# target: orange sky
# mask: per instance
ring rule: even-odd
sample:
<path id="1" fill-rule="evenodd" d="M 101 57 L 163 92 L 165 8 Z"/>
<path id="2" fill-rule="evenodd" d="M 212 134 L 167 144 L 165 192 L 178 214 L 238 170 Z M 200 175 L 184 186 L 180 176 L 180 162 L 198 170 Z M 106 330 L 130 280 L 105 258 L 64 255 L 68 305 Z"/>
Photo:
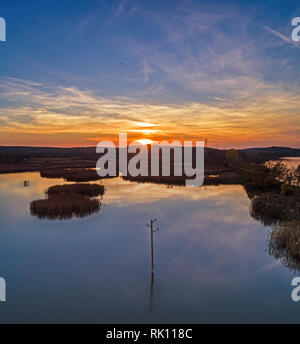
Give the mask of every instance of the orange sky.
<path id="1" fill-rule="evenodd" d="M 110 140 L 117 141 L 119 133 L 127 133 L 130 140 L 208 140 L 208 146 L 223 148 L 261 147 L 274 145 L 300 147 L 300 76 L 299 51 L 300 43 L 292 39 L 291 15 L 296 14 L 297 2 L 290 4 L 263 5 L 258 1 L 251 2 L 177 1 L 118 1 L 95 1 L 93 5 L 86 2 L 74 2 L 71 7 L 58 2 L 51 2 L 51 11 L 44 11 L 45 4 L 38 8 L 32 3 L 20 4 L 22 11 L 31 16 L 16 17 L 13 7 L 6 6 L 9 23 L 6 42 L 1 42 L 0 111 L 0 145 L 55 146 L 95 146 L 99 141 Z"/>
<path id="2" fill-rule="evenodd" d="M 117 141 L 119 133 L 128 133 L 128 141 L 146 139 L 156 141 L 166 140 L 170 142 L 174 140 L 201 140 L 208 139 L 208 145 L 221 148 L 281 145 L 286 146 L 300 147 L 300 139 L 298 134 L 300 126 L 300 117 L 298 113 L 300 106 L 300 97 L 279 87 L 266 88 L 267 84 L 249 84 L 249 96 L 229 101 L 193 102 L 161 104 L 142 101 L 130 98 L 106 98 L 98 95 L 91 91 L 83 91 L 76 88 L 68 88 L 58 87 L 46 92 L 31 82 L 13 79 L 6 86 L 4 95 L 14 101 L 14 105 L 0 109 L 0 145 L 55 146 L 92 146 L 103 140 Z"/>

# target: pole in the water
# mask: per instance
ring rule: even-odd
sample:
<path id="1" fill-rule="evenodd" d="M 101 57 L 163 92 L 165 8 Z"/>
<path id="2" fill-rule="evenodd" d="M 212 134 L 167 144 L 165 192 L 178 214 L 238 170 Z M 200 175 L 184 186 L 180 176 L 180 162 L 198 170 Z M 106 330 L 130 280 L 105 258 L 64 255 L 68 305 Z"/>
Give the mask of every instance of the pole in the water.
<path id="1" fill-rule="evenodd" d="M 151 218 L 150 222 L 151 223 L 146 225 L 150 228 L 151 234 L 151 259 L 152 273 L 154 273 L 154 252 L 153 237 L 153 233 L 157 232 L 159 229 L 158 227 L 154 228 L 154 223 L 158 221 L 156 219 L 152 220 Z"/>

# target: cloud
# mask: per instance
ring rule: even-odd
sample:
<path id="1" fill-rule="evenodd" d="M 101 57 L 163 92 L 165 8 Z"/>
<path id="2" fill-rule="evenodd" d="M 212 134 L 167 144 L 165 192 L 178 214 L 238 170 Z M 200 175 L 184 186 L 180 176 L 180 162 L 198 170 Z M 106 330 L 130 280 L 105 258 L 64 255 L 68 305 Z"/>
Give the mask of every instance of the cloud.
<path id="1" fill-rule="evenodd" d="M 37 82 L 8 78 L 0 80 L 0 102 L 6 105 L 0 109 L 0 135 L 3 144 L 16 134 L 27 139 L 36 135 L 52 136 L 59 141 L 63 135 L 67 141 L 82 144 L 92 138 L 116 138 L 119 132 L 127 131 L 132 139 L 141 139 L 146 132 L 137 131 L 136 123 L 152 123 L 157 131 L 150 133 L 154 139 L 201 139 L 206 137 L 224 147 L 278 144 L 300 146 L 299 130 L 300 126 L 299 110 L 300 106 L 299 80 L 295 80 L 299 64 L 295 65 L 294 57 L 284 53 L 284 46 L 274 55 L 267 49 L 276 49 L 283 42 L 292 43 L 290 38 L 256 21 L 248 12 L 242 13 L 239 8 L 231 6 L 200 6 L 186 2 L 178 2 L 171 11 L 162 8 L 159 12 L 150 10 L 151 6 L 139 6 L 139 21 L 145 23 L 144 30 L 149 32 L 146 39 L 124 26 L 116 45 L 126 57 L 126 67 L 119 71 L 109 71 L 109 77 L 104 72 L 102 86 L 105 94 L 90 88 L 84 89 L 77 85 L 100 85 L 94 81 L 88 82 L 81 74 L 63 79 L 71 86 L 52 86 Z M 123 0 L 108 8 L 110 24 L 125 25 L 128 18 L 135 15 L 131 1 Z M 87 17 L 79 24 L 79 30 L 83 29 L 91 20 Z M 108 31 L 110 25 L 103 24 Z M 281 40 L 274 39 L 274 35 Z"/>
<path id="2" fill-rule="evenodd" d="M 129 0 L 121 0 L 118 6 L 116 11 L 115 18 L 118 18 L 124 11 L 125 6 L 128 1 Z"/>
<path id="3" fill-rule="evenodd" d="M 120 24 L 126 24 L 129 18 L 132 17 L 137 10 L 137 8 L 136 4 L 129 0 L 120 0 L 117 6 L 112 6 L 112 11 L 109 18 L 106 22 L 106 26 L 107 24 L 109 26 L 114 23 Z"/>
<path id="4" fill-rule="evenodd" d="M 48 86 L 37 83 L 30 83 L 16 79 L 2 79 L 0 85 L 1 91 L 0 100 L 8 101 L 8 105 L 0 109 L 0 131 L 2 139 L 16 135 L 50 135 L 59 139 L 59 135 L 63 135 L 71 141 L 74 136 L 79 135 L 81 146 L 84 141 L 94 137 L 116 139 L 120 132 L 128 132 L 130 140 L 146 137 L 157 140 L 190 139 L 202 139 L 206 137 L 222 146 L 250 145 L 256 142 L 277 143 L 285 141 L 300 146 L 299 132 L 300 126 L 299 110 L 300 106 L 300 98 L 297 92 L 254 80 L 243 80 L 249 85 L 248 94 L 241 92 L 241 99 L 216 101 L 210 103 L 200 102 L 185 102 L 181 104 L 168 103 L 160 104 L 141 101 L 132 98 L 104 97 L 90 90 L 81 90 L 75 87 Z M 155 126 L 155 130 L 147 129 L 147 122 L 149 127 Z M 145 130 L 136 128 L 144 125 Z"/>
<path id="5" fill-rule="evenodd" d="M 291 37 L 283 35 L 283 34 L 267 26 L 264 26 L 265 29 L 269 32 L 277 37 L 278 37 L 287 43 L 291 44 L 297 47 L 300 46 L 294 41 L 293 41 Z"/>
<path id="6" fill-rule="evenodd" d="M 265 69 L 263 61 L 259 56 L 261 49 L 247 34 L 248 25 L 252 23 L 251 18 L 241 16 L 237 9 L 231 8 L 210 11 L 195 7 L 179 7 L 170 13 L 146 12 L 145 16 L 153 21 L 156 30 L 161 30 L 159 40 L 151 40 L 143 42 L 131 38 L 128 42 L 128 48 L 140 58 L 141 73 L 144 77 L 144 90 L 155 95 L 163 95 L 175 99 L 208 97 L 228 98 L 232 96 L 239 96 L 239 90 L 249 87 L 244 81 L 248 79 L 262 79 L 262 74 Z"/>

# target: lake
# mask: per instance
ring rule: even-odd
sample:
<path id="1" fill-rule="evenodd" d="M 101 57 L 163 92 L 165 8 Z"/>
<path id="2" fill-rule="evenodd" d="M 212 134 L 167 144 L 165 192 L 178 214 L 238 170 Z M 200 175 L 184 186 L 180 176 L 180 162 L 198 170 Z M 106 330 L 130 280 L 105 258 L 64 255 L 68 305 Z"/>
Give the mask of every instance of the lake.
<path id="1" fill-rule="evenodd" d="M 52 185 L 64 184 L 63 179 L 44 179 L 36 172 L 0 175 L 0 234 L 0 276 L 7 280 L 7 302 L 0 303 L 0 323 L 79 323 L 231 323 L 300 322 L 300 304 L 291 300 L 291 280 L 295 275 L 267 252 L 270 229 L 255 221 L 249 214 L 250 201 L 241 185 L 211 186 L 197 188 L 171 187 L 161 185 L 126 182 L 119 178 L 100 181 L 106 187 L 100 212 L 90 216 L 68 220 L 50 220 L 40 219 L 30 214 L 29 205 L 31 201 L 45 197 L 44 192 Z M 155 272 L 153 278 L 151 274 L 150 233 L 146 226 L 151 218 L 158 218 L 159 230 L 154 235 Z M 30 181 L 29 187 L 24 187 L 24 180 Z"/>
<path id="2" fill-rule="evenodd" d="M 284 157 L 280 159 L 289 166 L 292 167 L 298 167 L 300 164 L 300 157 Z"/>
<path id="3" fill-rule="evenodd" d="M 283 157 L 278 160 L 284 163 L 289 167 L 298 167 L 300 164 L 300 157 Z M 271 163 L 275 163 L 279 161 L 277 160 L 275 161 L 270 161 Z"/>

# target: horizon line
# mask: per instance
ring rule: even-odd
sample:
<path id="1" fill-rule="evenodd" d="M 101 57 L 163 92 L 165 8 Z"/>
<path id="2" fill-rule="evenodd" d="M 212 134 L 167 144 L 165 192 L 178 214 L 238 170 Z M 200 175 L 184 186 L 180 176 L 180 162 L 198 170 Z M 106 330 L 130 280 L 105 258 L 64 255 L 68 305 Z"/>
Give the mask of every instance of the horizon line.
<path id="1" fill-rule="evenodd" d="M 97 145 L 87 146 L 45 146 L 25 145 L 1 145 L 0 143 L 0 148 L 4 148 L 2 147 L 9 148 L 7 147 L 16 148 L 42 148 L 61 149 L 68 149 L 95 148 L 97 147 Z M 238 150 L 255 149 L 279 148 L 296 149 L 300 149 L 300 147 L 282 146 L 260 146 L 254 147 L 256 146 L 251 146 L 244 148 L 237 148 L 233 147 L 227 148 L 217 148 L 208 146 L 204 148 L 209 148 L 217 150 L 225 150 L 234 149 Z M 120 148 L 117 145 L 116 148 Z"/>

